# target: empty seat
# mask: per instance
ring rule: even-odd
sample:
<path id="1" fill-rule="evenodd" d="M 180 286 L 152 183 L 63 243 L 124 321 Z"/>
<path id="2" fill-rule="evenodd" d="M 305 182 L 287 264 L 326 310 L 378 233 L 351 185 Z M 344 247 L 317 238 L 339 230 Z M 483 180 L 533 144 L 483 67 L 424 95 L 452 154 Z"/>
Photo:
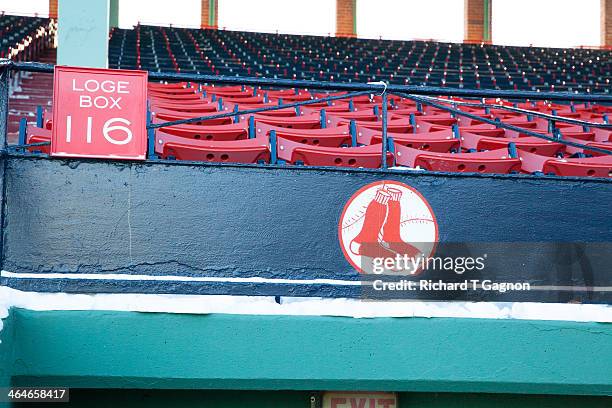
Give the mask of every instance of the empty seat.
<path id="1" fill-rule="evenodd" d="M 596 128 L 592 127 L 591 130 L 594 134 L 594 140 L 598 142 L 612 142 L 612 129 L 608 129 Z"/>
<path id="2" fill-rule="evenodd" d="M 249 110 L 261 108 L 265 107 L 269 107 L 278 106 L 278 105 L 271 103 L 257 105 L 228 103 L 229 104 L 225 104 L 224 112 L 230 112 L 234 111 L 237 106 L 239 110 Z M 260 113 L 266 116 L 287 117 L 296 117 L 296 112 L 294 108 L 284 108 L 281 109 L 266 111 Z M 248 120 L 248 117 L 254 115 L 252 114 L 248 115 L 241 115 L 239 120 Z"/>
<path id="3" fill-rule="evenodd" d="M 350 112 L 349 103 L 342 101 L 333 101 L 331 106 L 326 102 L 321 102 L 313 104 L 306 105 L 301 107 L 301 110 L 306 114 L 318 114 L 323 108 L 327 113 L 342 112 Z"/>
<path id="4" fill-rule="evenodd" d="M 459 133 L 468 132 L 485 136 L 498 137 L 502 137 L 507 135 L 507 129 L 498 128 L 492 125 L 483 124 L 481 125 L 463 126 L 459 126 Z M 437 125 L 429 127 L 428 132 L 435 132 L 443 130 L 451 131 L 453 127 L 447 126 L 442 126 Z M 424 132 L 426 131 L 419 127 L 418 132 Z"/>
<path id="5" fill-rule="evenodd" d="M 423 124 L 426 123 L 432 125 L 451 126 L 457 123 L 457 118 L 450 117 L 450 115 L 446 114 L 439 115 L 431 115 L 415 116 L 416 124 L 423 128 Z"/>
<path id="6" fill-rule="evenodd" d="M 240 163 L 249 163 L 268 162 L 270 157 L 268 145 L 268 140 L 262 138 L 228 141 L 202 140 L 191 139 L 166 133 L 162 131 L 156 131 L 155 151 L 161 158 L 166 159 L 175 158 L 173 159 L 181 160 L 215 162 Z"/>
<path id="7" fill-rule="evenodd" d="M 387 122 L 387 131 L 395 133 L 410 133 L 414 130 L 408 118 L 390 118 Z M 382 131 L 382 121 L 355 121 L 355 124 L 360 127 L 365 128 Z M 328 126 L 340 126 L 349 124 L 350 120 L 338 117 L 330 117 L 328 120 Z"/>
<path id="8" fill-rule="evenodd" d="M 181 103 L 173 102 L 164 101 L 160 102 L 152 102 L 150 108 L 154 113 L 157 109 L 161 109 L 165 111 L 169 111 L 191 113 L 203 113 L 216 112 L 218 106 L 216 103 L 212 103 L 204 101 L 189 101 L 188 103 L 180 102 Z"/>
<path id="9" fill-rule="evenodd" d="M 330 147 L 350 146 L 352 141 L 348 126 L 343 126 L 331 128 L 315 129 L 291 129 L 274 126 L 263 123 L 257 123 L 256 128 L 256 137 L 270 137 L 270 131 L 274 130 L 277 136 L 300 143 L 310 145 Z"/>
<path id="10" fill-rule="evenodd" d="M 148 97 L 157 97 L 159 96 L 164 97 L 183 96 L 188 95 L 190 96 L 197 95 L 197 90 L 193 88 L 168 88 L 164 89 L 154 88 L 148 87 Z"/>
<path id="11" fill-rule="evenodd" d="M 612 142 L 597 142 L 585 141 L 580 139 L 576 139 L 568 137 L 563 137 L 564 140 L 585 145 L 612 151 Z M 596 151 L 590 150 L 586 147 L 585 149 L 573 146 L 567 146 L 566 150 L 567 154 L 571 155 L 581 153 L 592 156 L 602 156 L 606 154 Z"/>
<path id="12" fill-rule="evenodd" d="M 245 122 L 240 122 L 236 123 L 221 125 L 191 125 L 187 124 L 170 126 L 169 127 L 159 128 L 162 132 L 186 138 L 202 140 L 228 141 L 233 140 L 248 139 L 248 124 Z M 164 122 L 156 119 L 154 123 Z"/>
<path id="13" fill-rule="evenodd" d="M 404 146 L 427 151 L 442 152 L 449 152 L 452 150 L 458 150 L 460 146 L 460 140 L 454 137 L 452 130 L 448 129 L 435 132 L 421 133 L 392 133 L 390 132 L 386 135 L 395 142 Z M 357 133 L 357 139 L 358 143 L 366 145 L 373 144 L 378 144 L 382 142 L 382 133 L 376 130 L 359 127 Z"/>
<path id="14" fill-rule="evenodd" d="M 152 112 L 152 117 L 158 120 L 157 123 L 161 122 L 172 121 L 195 118 L 202 116 L 208 116 L 208 113 L 198 114 L 199 113 L 180 112 L 158 108 L 155 112 Z M 224 117 L 220 118 L 201 120 L 191 123 L 193 125 L 214 125 L 231 124 L 233 121 L 231 117 Z M 215 113 L 210 113 L 211 115 Z"/>
<path id="15" fill-rule="evenodd" d="M 512 139 L 508 138 L 484 136 L 468 132 L 461 132 L 461 147 L 466 150 L 473 149 L 478 151 L 485 150 L 493 150 L 507 148 L 510 142 L 514 143 L 516 147 L 534 153 L 546 156 L 552 156 L 565 151 L 565 145 L 536 137 L 521 137 Z"/>
<path id="16" fill-rule="evenodd" d="M 51 142 L 52 135 L 52 131 L 48 129 L 40 128 L 32 126 L 27 128 L 26 142 L 27 144 L 42 143 L 47 142 Z M 35 152 L 38 151 L 44 153 L 49 154 L 50 150 L 50 145 L 45 145 L 41 146 L 30 147 L 27 149 L 31 152 Z"/>
<path id="17" fill-rule="evenodd" d="M 562 176 L 599 177 L 612 177 L 612 155 L 607 155 L 598 157 L 582 158 L 553 158 L 539 155 L 521 150 L 517 150 L 522 163 L 522 171 L 529 173 L 533 173 L 540 172 L 546 174 L 552 174 Z"/>
<path id="18" fill-rule="evenodd" d="M 483 152 L 469 153 L 443 153 L 429 152 L 411 148 L 395 143 L 395 156 L 397 165 L 407 166 L 413 168 L 419 167 L 431 171 L 458 172 L 499 173 L 508 173 L 520 170 L 521 164 L 520 159 L 510 157 L 508 149 L 500 149 Z"/>
<path id="19" fill-rule="evenodd" d="M 367 121 L 368 122 L 374 122 L 380 119 L 374 114 L 372 110 L 353 111 L 347 112 L 336 112 L 330 113 L 326 110 L 328 114 L 328 124 L 330 124 L 332 118 L 340 118 L 348 121 L 353 120 L 363 122 Z"/>
<path id="20" fill-rule="evenodd" d="M 236 104 L 243 104 L 260 105 L 264 103 L 264 98 L 260 96 L 250 96 L 246 97 L 241 95 L 242 96 L 237 97 L 229 96 L 225 96 L 222 98 L 224 103 L 227 102 L 232 102 Z"/>
<path id="21" fill-rule="evenodd" d="M 303 129 L 311 129 L 320 128 L 320 123 L 321 123 L 319 115 L 314 114 L 312 115 L 304 115 L 292 117 L 277 117 L 265 115 L 265 111 L 264 113 L 253 115 L 256 123 L 266 123 L 268 124 L 286 128 Z"/>
<path id="22" fill-rule="evenodd" d="M 301 164 L 313 166 L 328 166 L 377 168 L 381 167 L 382 159 L 382 145 L 373 145 L 361 147 L 352 147 L 340 148 L 307 145 L 291 140 L 285 138 L 279 137 L 277 143 L 278 158 L 292 164 Z M 388 165 L 393 157 L 391 153 L 388 153 L 387 157 Z"/>
<path id="23" fill-rule="evenodd" d="M 202 95 L 196 93 L 192 93 L 176 95 L 163 93 L 153 93 L 153 95 L 150 91 L 148 96 L 151 100 L 160 101 L 167 101 L 165 102 L 172 101 L 203 101 Z"/>

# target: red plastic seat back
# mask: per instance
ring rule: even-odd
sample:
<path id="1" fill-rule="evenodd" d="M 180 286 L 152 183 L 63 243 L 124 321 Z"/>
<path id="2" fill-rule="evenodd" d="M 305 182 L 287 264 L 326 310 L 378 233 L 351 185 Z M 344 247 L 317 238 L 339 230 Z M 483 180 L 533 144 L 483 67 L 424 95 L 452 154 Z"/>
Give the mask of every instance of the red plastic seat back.
<path id="1" fill-rule="evenodd" d="M 406 147 L 396 143 L 395 148 L 396 163 L 399 165 L 405 165 L 411 167 L 418 167 L 432 171 L 457 172 L 498 173 L 505 174 L 520 170 L 520 159 L 509 157 L 508 149 L 500 149 L 491 151 L 474 153 L 444 153 L 426 152 Z"/>
<path id="2" fill-rule="evenodd" d="M 28 144 L 48 142 L 51 143 L 51 130 L 41 128 L 33 127 L 29 127 L 28 132 L 26 136 L 26 143 Z M 50 150 L 50 145 L 45 145 L 41 146 L 37 146 L 28 148 L 28 151 L 33 152 L 37 151 L 44 153 L 49 154 Z"/>
<path id="3" fill-rule="evenodd" d="M 612 156 L 608 155 L 604 156 L 582 159 L 552 159 L 545 162 L 543 168 L 543 173 L 547 174 L 551 173 L 562 176 L 593 177 L 599 177 L 608 178 L 612 177 Z"/>
<path id="4" fill-rule="evenodd" d="M 291 129 L 274 126 L 263 123 L 256 123 L 256 137 L 269 137 L 270 131 L 274 130 L 277 136 L 300 143 L 308 145 L 332 147 L 350 146 L 352 141 L 348 126 L 343 126 L 331 128 L 315 129 Z"/>
<path id="5" fill-rule="evenodd" d="M 204 126 L 192 125 L 178 125 L 162 128 L 160 129 L 165 133 L 186 138 L 202 140 L 228 141 L 246 139 L 248 138 L 248 124 L 244 122 L 239 123 L 223 125 Z M 153 123 L 164 122 L 157 119 Z"/>
<path id="6" fill-rule="evenodd" d="M 382 145 L 373 145 L 361 147 L 337 148 L 305 145 L 283 138 L 278 138 L 278 158 L 284 160 L 291 164 L 297 164 L 299 161 L 305 165 L 318 166 L 324 166 L 377 168 L 381 167 L 382 159 Z M 388 152 L 387 159 L 389 165 L 392 160 L 392 154 Z"/>
<path id="7" fill-rule="evenodd" d="M 269 161 L 270 156 L 267 143 L 262 139 L 251 139 L 235 141 L 200 141 L 189 139 L 178 141 L 170 141 L 164 144 L 160 156 L 163 158 L 173 157 L 179 160 L 237 163 L 256 163 L 260 161 Z"/>

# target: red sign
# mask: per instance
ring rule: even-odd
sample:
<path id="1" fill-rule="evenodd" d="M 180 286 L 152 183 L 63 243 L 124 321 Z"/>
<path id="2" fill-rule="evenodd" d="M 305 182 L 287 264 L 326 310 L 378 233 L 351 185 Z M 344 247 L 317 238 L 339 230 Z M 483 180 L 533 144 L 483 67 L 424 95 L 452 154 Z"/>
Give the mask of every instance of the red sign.
<path id="1" fill-rule="evenodd" d="M 54 75 L 53 114 L 52 139 L 50 154 L 54 156 L 145 160 L 146 156 L 147 140 L 146 123 L 147 71 L 114 70 L 57 66 Z"/>
<path id="2" fill-rule="evenodd" d="M 322 408 L 397 408 L 397 399 L 395 393 L 371 392 L 326 392 L 323 396 Z"/>

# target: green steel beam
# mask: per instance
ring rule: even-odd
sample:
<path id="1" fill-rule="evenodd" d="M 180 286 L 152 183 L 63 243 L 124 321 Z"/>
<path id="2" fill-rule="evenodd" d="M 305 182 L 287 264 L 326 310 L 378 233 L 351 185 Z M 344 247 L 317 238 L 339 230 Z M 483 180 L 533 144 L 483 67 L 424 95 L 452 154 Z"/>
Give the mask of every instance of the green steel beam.
<path id="1" fill-rule="evenodd" d="M 216 21 L 216 17 L 215 13 L 216 7 L 216 1 L 218 0 L 209 0 L 209 17 L 208 26 L 211 27 L 215 27 L 217 26 Z"/>
<path id="2" fill-rule="evenodd" d="M 352 11 L 353 19 L 352 34 L 353 36 L 357 36 L 357 0 L 353 0 L 353 4 Z"/>
<path id="3" fill-rule="evenodd" d="M 89 388 L 178 388 L 284 390 L 372 390 L 432 392 L 463 392 L 601 395 L 612 393 L 612 324 L 541 321 L 443 318 L 387 318 L 365 319 L 331 317 L 231 315 L 202 315 L 93 311 L 56 311 L 42 312 L 14 309 L 13 323 L 15 332 L 13 373 L 15 384 L 59 385 Z"/>
<path id="4" fill-rule="evenodd" d="M 110 0 L 109 11 L 109 27 L 111 28 L 120 26 L 119 25 L 119 0 Z"/>
<path id="5" fill-rule="evenodd" d="M 484 9 L 483 12 L 483 42 L 491 42 L 491 0 L 484 0 L 483 5 Z"/>

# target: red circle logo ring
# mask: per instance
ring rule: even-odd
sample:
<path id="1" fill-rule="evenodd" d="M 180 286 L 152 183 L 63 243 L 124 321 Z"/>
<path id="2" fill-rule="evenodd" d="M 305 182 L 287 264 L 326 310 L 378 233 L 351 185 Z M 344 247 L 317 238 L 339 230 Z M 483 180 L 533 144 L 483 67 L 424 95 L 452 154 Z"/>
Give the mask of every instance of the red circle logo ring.
<path id="1" fill-rule="evenodd" d="M 389 180 L 383 180 L 366 185 L 357 191 L 346 203 L 339 221 L 338 230 L 339 243 L 348 262 L 360 273 L 371 274 L 415 275 L 421 270 L 422 260 L 433 256 L 438 240 L 438 224 L 430 205 L 416 189 L 400 182 Z"/>

